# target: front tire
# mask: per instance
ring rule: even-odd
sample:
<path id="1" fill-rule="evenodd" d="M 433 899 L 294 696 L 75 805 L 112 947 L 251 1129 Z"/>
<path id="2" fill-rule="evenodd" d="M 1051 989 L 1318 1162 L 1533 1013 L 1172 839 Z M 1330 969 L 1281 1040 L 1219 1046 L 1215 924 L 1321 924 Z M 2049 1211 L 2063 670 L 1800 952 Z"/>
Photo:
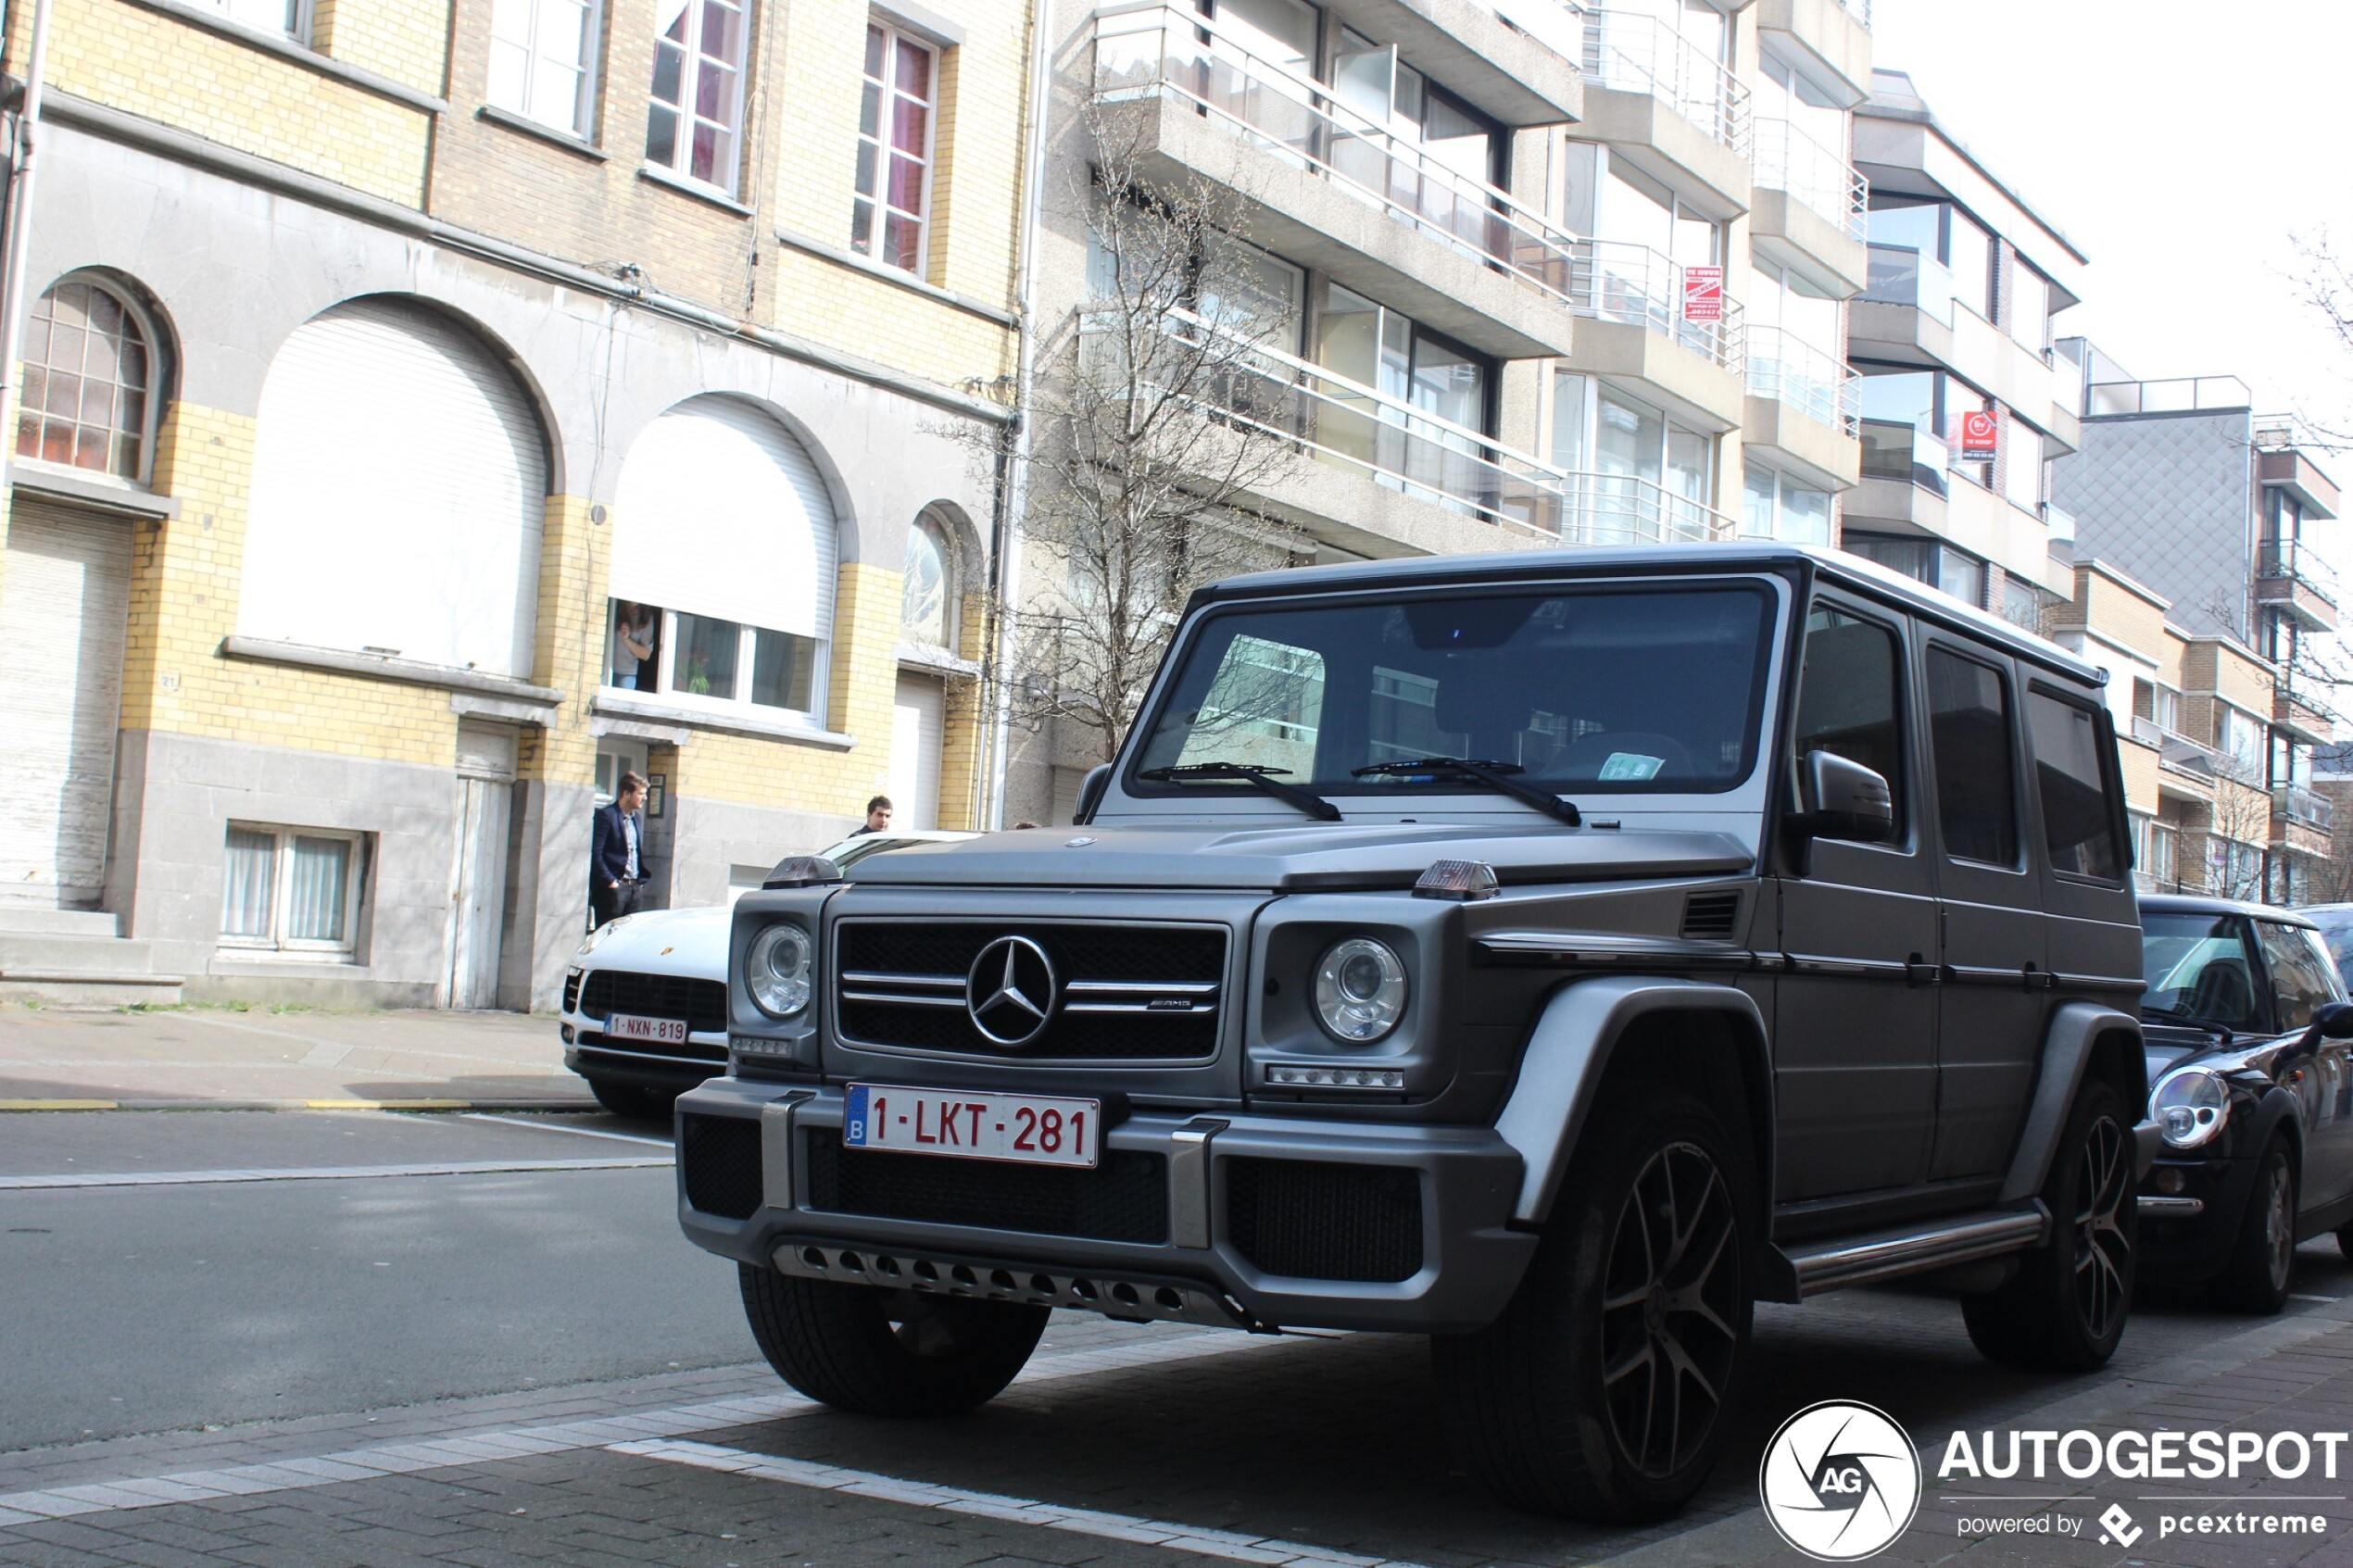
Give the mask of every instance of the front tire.
<path id="1" fill-rule="evenodd" d="M 2299 1185 L 2293 1153 L 2285 1138 L 2274 1136 L 2259 1160 L 2230 1260 L 2214 1282 L 2214 1294 L 2225 1305 L 2258 1315 L 2274 1315 L 2284 1309 L 2292 1275 Z"/>
<path id="2" fill-rule="evenodd" d="M 1994 1291 L 1963 1297 L 1964 1316 L 1970 1338 L 1982 1353 L 1998 1363 L 2028 1371 L 2079 1374 L 2105 1364 L 2119 1345 L 2132 1302 L 2138 1266 L 2133 1135 L 2120 1095 L 2105 1081 L 2091 1079 L 2082 1085 L 2043 1193 L 2057 1230 L 2051 1241 L 2027 1254 L 2014 1278 Z"/>
<path id="3" fill-rule="evenodd" d="M 1754 1227 L 1742 1194 L 1753 1185 L 1718 1117 L 1693 1096 L 1647 1084 L 1596 1108 L 1529 1271 L 1502 1317 L 1484 1331 L 1433 1338 L 1442 1417 L 1451 1444 L 1467 1469 L 1507 1502 L 1529 1511 L 1608 1524 L 1663 1518 L 1680 1510 L 1703 1485 L 1724 1445 L 1747 1359 L 1753 1297 L 1748 1240 Z"/>
<path id="4" fill-rule="evenodd" d="M 801 1278 L 743 1263 L 738 1278 L 748 1322 L 764 1357 L 787 1384 L 815 1400 L 854 1413 L 897 1417 L 938 1417 L 963 1413 L 993 1399 L 1014 1378 L 1034 1351 L 1050 1317 L 1050 1308 L 1021 1303 L 983 1301 Z"/>

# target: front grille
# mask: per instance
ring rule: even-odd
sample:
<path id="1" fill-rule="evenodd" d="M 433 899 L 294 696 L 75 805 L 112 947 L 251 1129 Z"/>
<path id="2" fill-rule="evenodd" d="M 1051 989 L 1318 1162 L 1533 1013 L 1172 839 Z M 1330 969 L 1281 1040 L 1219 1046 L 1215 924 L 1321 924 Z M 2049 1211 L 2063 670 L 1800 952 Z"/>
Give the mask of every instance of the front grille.
<path id="1" fill-rule="evenodd" d="M 1734 933 L 1740 906 L 1740 895 L 1737 891 L 1693 893 L 1687 897 L 1680 933 L 1686 939 L 1729 940 Z"/>
<path id="2" fill-rule="evenodd" d="M 761 1206 L 763 1191 L 760 1123 L 753 1119 L 691 1115 L 682 1116 L 677 1156 L 688 1203 L 698 1212 L 738 1221 L 750 1219 Z"/>
<path id="3" fill-rule="evenodd" d="M 588 974 L 576 1010 L 593 1018 L 607 1019 L 615 1011 L 660 1019 L 685 1020 L 693 1033 L 724 1033 L 727 1025 L 726 986 L 723 981 L 672 975 L 598 970 Z"/>
<path id="4" fill-rule="evenodd" d="M 1286 1277 L 1384 1283 L 1406 1280 L 1421 1270 L 1423 1257 L 1421 1187 L 1416 1172 L 1386 1167 L 1241 1158 L 1225 1160 L 1227 1236 L 1238 1252 L 1264 1273 Z"/>
<path id="5" fill-rule="evenodd" d="M 842 1037 L 855 1043 L 921 1050 L 1055 1059 L 1199 1060 L 1215 1055 L 1227 932 L 1217 926 L 1127 926 L 1101 923 L 982 924 L 852 920 L 841 922 L 836 939 L 837 1018 Z M 1037 942 L 1052 964 L 1061 995 L 1049 1022 L 1032 1038 L 1009 1048 L 982 1035 L 967 1011 L 968 976 L 984 947 L 1008 935 Z"/>
<path id="6" fill-rule="evenodd" d="M 1093 1171 L 845 1148 L 833 1129 L 812 1128 L 807 1132 L 808 1207 L 823 1211 L 1118 1242 L 1163 1244 L 1168 1234 L 1165 1160 L 1161 1155 L 1140 1151 L 1104 1149 L 1101 1167 Z"/>

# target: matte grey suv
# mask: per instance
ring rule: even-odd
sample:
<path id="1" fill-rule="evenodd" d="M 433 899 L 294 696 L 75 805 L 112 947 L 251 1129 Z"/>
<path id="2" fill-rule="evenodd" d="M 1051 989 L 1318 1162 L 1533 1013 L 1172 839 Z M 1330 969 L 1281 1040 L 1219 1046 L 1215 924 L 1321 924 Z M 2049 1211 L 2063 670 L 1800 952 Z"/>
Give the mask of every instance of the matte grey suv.
<path id="1" fill-rule="evenodd" d="M 1320 1327 L 1430 1335 L 1448 1431 L 1463 1461 L 1512 1503 L 1602 1521 L 1666 1514 L 1698 1489 L 1722 1445 L 1748 1361 L 1752 1304 L 1913 1274 L 1960 1294 L 1974 1342 L 2001 1362 L 2066 1372 L 2097 1367 L 2117 1346 L 2133 1290 L 2144 1079 L 2139 943 L 2116 746 L 2097 672 L 2048 645 L 1851 558 L 1759 545 L 1494 555 L 1320 568 L 1231 580 L 1197 594 L 1117 761 L 1088 781 L 1078 829 L 1017 832 L 875 857 L 845 880 L 823 860 L 787 861 L 736 910 L 729 985 L 731 1071 L 679 1101 L 681 1221 L 693 1241 L 736 1262 L 752 1331 L 783 1377 L 815 1399 L 852 1411 L 920 1416 L 970 1409 L 1008 1384 L 1056 1307 L 1253 1330 Z"/>

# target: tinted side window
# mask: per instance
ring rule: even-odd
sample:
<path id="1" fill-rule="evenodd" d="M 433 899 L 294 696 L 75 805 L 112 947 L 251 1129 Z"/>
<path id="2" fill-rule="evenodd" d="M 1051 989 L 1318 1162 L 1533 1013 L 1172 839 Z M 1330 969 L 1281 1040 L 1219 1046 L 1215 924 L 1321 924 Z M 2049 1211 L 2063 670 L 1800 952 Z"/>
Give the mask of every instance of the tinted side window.
<path id="1" fill-rule="evenodd" d="M 2318 1006 L 2335 999 L 2327 966 L 2300 929 L 2281 926 L 2268 921 L 2255 924 L 2264 949 L 2278 1008 L 2277 1027 L 2283 1031 L 2306 1028 Z"/>
<path id="2" fill-rule="evenodd" d="M 1948 856 L 2008 867 L 2017 862 L 2018 838 L 2007 682 L 1994 669 L 1934 647 L 1927 654 L 1933 763 L 1941 828 Z"/>
<path id="3" fill-rule="evenodd" d="M 2111 794 L 2116 784 L 2104 762 L 2100 732 L 2095 714 L 2087 709 L 2031 690 L 2027 696 L 2027 721 L 2052 869 L 2114 882 L 2120 880 L 2124 856 L 2116 839 L 2117 814 L 2111 810 Z"/>
<path id="4" fill-rule="evenodd" d="M 1905 829 L 1904 749 L 1899 700 L 1901 683 L 1896 639 L 1890 629 L 1818 604 L 1807 619 L 1793 753 L 1801 760 L 1810 750 L 1824 749 L 1879 772 L 1889 783 L 1895 803 L 1895 839 L 1902 839 Z"/>

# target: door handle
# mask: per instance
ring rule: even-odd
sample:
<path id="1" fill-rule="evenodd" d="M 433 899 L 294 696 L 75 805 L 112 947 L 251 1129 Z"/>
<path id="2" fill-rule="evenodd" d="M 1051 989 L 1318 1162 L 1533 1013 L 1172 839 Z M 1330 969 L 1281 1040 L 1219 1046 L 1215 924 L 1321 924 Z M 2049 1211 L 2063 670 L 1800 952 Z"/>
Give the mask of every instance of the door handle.
<path id="1" fill-rule="evenodd" d="M 1908 956 L 1903 966 L 1907 986 L 1914 987 L 1940 984 L 1942 979 L 1942 965 L 1926 961 L 1921 954 L 1915 952 Z"/>

